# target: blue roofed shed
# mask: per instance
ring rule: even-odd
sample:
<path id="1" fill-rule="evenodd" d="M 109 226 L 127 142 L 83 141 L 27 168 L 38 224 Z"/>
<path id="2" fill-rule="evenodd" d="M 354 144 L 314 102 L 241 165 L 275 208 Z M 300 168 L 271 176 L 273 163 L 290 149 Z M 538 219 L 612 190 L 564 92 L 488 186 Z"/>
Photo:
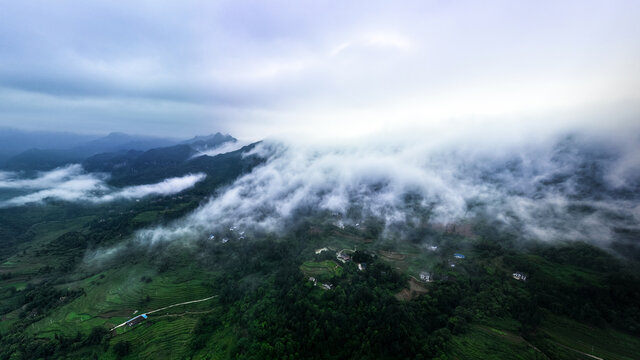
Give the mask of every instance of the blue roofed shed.
<path id="1" fill-rule="evenodd" d="M 141 314 L 127 321 L 126 324 L 130 327 L 131 327 L 138 324 L 142 322 L 148 318 L 148 315 L 146 314 Z"/>

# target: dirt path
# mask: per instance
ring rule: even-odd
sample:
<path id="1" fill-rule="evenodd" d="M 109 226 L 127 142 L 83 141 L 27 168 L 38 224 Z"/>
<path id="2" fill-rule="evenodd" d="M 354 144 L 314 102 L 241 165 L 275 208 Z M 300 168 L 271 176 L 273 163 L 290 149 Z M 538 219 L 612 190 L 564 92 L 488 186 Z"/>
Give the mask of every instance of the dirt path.
<path id="1" fill-rule="evenodd" d="M 505 330 L 496 329 L 485 325 L 473 325 L 478 329 L 491 336 L 498 336 L 508 341 L 515 342 L 522 342 L 541 354 L 545 359 L 551 360 L 545 353 L 535 346 L 519 335 Z"/>
<path id="2" fill-rule="evenodd" d="M 504 334 L 497 334 L 493 331 L 491 327 L 486 326 L 482 325 L 476 325 L 476 327 L 487 334 L 493 335 L 493 336 L 497 335 L 512 341 L 521 341 L 525 343 L 532 348 L 542 354 L 546 359 L 550 359 L 545 353 L 525 339 L 520 336 L 504 330 L 499 330 Z M 581 351 L 559 343 L 555 341 L 549 339 L 549 341 L 556 345 L 578 353 L 591 358 L 598 360 L 604 360 L 604 359 Z"/>
<path id="3" fill-rule="evenodd" d="M 201 299 L 184 302 L 170 305 L 165 307 L 153 310 L 147 312 L 143 312 L 140 314 L 150 314 L 168 309 L 174 307 L 184 305 L 201 302 L 205 301 L 210 300 L 218 296 L 219 295 L 215 295 L 213 296 Z M 123 322 L 109 330 L 112 331 L 127 324 L 127 321 Z"/>
<path id="4" fill-rule="evenodd" d="M 523 341 L 529 346 L 546 358 L 546 359 L 551 360 L 545 353 L 535 346 L 529 342 L 525 339 L 523 337 Z"/>
<path id="5" fill-rule="evenodd" d="M 195 300 L 179 303 L 171 305 L 158 309 L 147 312 L 144 314 L 149 314 L 164 310 L 170 308 L 177 306 L 206 301 L 214 298 L 218 296 L 219 295 L 215 295 L 210 297 L 197 300 Z"/>
<path id="6" fill-rule="evenodd" d="M 175 314 L 171 314 L 159 315 L 153 318 L 156 318 L 154 319 L 169 317 L 181 317 L 187 315 L 200 314 L 204 314 L 213 312 L 215 310 L 208 310 L 204 311 L 200 311 L 194 312 L 186 311 L 182 313 Z"/>
<path id="7" fill-rule="evenodd" d="M 557 345 L 567 349 L 581 354 L 594 359 L 599 360 L 604 360 L 603 358 L 595 356 L 596 355 L 589 354 L 576 349 L 570 347 L 559 343 L 555 341 L 551 340 L 548 340 L 551 342 Z"/>

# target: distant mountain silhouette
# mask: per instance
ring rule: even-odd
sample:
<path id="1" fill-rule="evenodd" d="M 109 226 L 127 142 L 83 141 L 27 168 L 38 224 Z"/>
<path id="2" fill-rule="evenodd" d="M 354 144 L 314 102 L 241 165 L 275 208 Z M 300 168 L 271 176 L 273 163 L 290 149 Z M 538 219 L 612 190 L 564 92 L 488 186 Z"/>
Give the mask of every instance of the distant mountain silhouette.
<path id="1" fill-rule="evenodd" d="M 130 183 L 136 183 L 138 178 L 153 179 L 160 178 L 169 172 L 181 173 L 181 169 L 185 168 L 185 163 L 191 159 L 200 152 L 216 148 L 228 142 L 237 142 L 231 135 L 218 133 L 204 136 L 197 136 L 187 140 L 182 140 L 135 135 L 113 132 L 106 136 L 92 139 L 84 142 L 74 141 L 71 146 L 64 147 L 60 141 L 40 142 L 33 142 L 37 144 L 54 144 L 63 148 L 52 148 L 46 149 L 32 148 L 12 156 L 5 160 L 4 169 L 15 171 L 42 171 L 49 170 L 72 163 L 82 163 L 86 170 L 92 172 L 105 172 L 112 173 L 114 181 L 121 180 Z M 61 138 L 75 139 L 72 134 L 63 134 Z M 207 162 L 207 160 L 200 159 L 194 163 Z M 163 175 L 157 177 L 153 174 Z"/>
<path id="2" fill-rule="evenodd" d="M 218 147 L 224 143 L 229 142 L 235 142 L 238 140 L 228 134 L 224 135 L 218 132 L 218 133 L 205 136 L 197 136 L 182 143 L 189 144 L 193 148 L 198 151 L 202 151 Z"/>
<path id="3" fill-rule="evenodd" d="M 84 154 L 92 155 L 100 153 L 113 152 L 124 150 L 137 150 L 144 151 L 154 148 L 170 146 L 179 143 L 179 140 L 166 138 L 161 138 L 136 135 L 131 135 L 118 132 L 113 132 L 104 137 L 87 142 L 73 149 Z"/>
<path id="4" fill-rule="evenodd" d="M 169 177 L 183 176 L 189 173 L 203 172 L 209 174 L 206 181 L 221 181 L 227 177 L 229 173 L 237 173 L 253 167 L 262 160 L 254 156 L 244 159 L 242 154 L 255 146 L 255 144 L 248 145 L 238 150 L 214 156 L 203 155 L 193 158 L 197 152 L 187 143 L 168 147 L 152 149 L 144 152 L 132 151 L 94 155 L 83 162 L 83 167 L 89 172 L 104 172 L 112 174 L 109 183 L 116 186 L 123 186 L 150 183 L 160 181 Z"/>
<path id="5" fill-rule="evenodd" d="M 0 167 L 8 159 L 25 151 L 36 148 L 39 149 L 51 149 L 58 150 L 69 149 L 99 138 L 99 135 L 86 135 L 63 132 L 39 131 L 28 131 L 10 128 L 0 128 Z"/>
<path id="6" fill-rule="evenodd" d="M 84 157 L 76 152 L 69 150 L 62 150 L 52 149 L 48 150 L 30 149 L 21 153 L 6 160 L 4 167 L 5 169 L 17 171 L 24 170 L 49 170 L 71 163 L 76 163 L 82 161 Z"/>

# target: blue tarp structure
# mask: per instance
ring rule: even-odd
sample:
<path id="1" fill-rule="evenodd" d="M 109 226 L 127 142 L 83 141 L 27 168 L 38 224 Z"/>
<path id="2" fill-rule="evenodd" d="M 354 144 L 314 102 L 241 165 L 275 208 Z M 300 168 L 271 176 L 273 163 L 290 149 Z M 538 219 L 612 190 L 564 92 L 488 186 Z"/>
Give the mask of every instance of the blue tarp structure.
<path id="1" fill-rule="evenodd" d="M 126 322 L 129 327 L 135 326 L 148 318 L 148 315 L 146 314 L 142 314 L 130 319 Z"/>

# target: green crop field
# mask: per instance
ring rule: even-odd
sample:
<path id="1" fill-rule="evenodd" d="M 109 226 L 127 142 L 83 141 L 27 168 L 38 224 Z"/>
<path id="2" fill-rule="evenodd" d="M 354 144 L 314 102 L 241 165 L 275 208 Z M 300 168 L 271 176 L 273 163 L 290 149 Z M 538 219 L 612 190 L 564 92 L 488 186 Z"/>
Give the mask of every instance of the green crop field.
<path id="1" fill-rule="evenodd" d="M 512 333 L 486 326 L 474 325 L 468 332 L 463 335 L 454 336 L 452 340 L 451 358 L 460 360 L 469 359 L 499 359 L 532 360 L 545 359 L 544 355 L 534 349 L 523 339 L 519 336 Z"/>
<path id="2" fill-rule="evenodd" d="M 341 266 L 334 261 L 330 260 L 326 260 L 321 262 L 308 261 L 303 263 L 300 267 L 301 271 L 307 276 L 326 277 L 340 276 L 343 270 Z"/>
<path id="3" fill-rule="evenodd" d="M 185 279 L 182 273 L 165 274 L 161 276 L 154 276 L 152 281 L 148 283 L 140 280 L 142 276 L 153 276 L 152 270 L 142 265 L 111 270 L 104 273 L 104 277 L 96 275 L 79 282 L 71 283 L 70 290 L 81 286 L 86 294 L 61 307 L 47 318 L 33 324 L 30 329 L 34 334 L 52 334 L 59 333 L 70 335 L 75 331 L 80 330 L 88 331 L 94 326 L 113 326 L 134 316 L 134 312 L 141 313 L 173 304 L 207 297 L 212 295 L 209 289 L 203 287 L 201 279 Z M 192 304 L 179 309 L 171 309 L 170 312 L 197 309 L 199 304 Z M 201 278 L 205 279 L 207 274 L 203 273 Z"/>
<path id="4" fill-rule="evenodd" d="M 567 351 L 568 348 L 606 359 L 619 360 L 627 360 L 638 359 L 640 346 L 640 339 L 609 328 L 600 328 L 579 323 L 566 318 L 556 316 L 548 313 L 540 326 L 539 339 L 535 344 L 552 356 L 571 358 L 580 354 L 573 351 Z"/>
<path id="5" fill-rule="evenodd" d="M 113 342 L 115 344 L 120 341 L 128 341 L 139 347 L 142 351 L 136 351 L 137 357 L 146 358 L 169 359 L 180 358 L 188 347 L 193 329 L 197 320 L 196 317 L 186 315 L 179 317 L 168 317 L 157 319 L 153 316 L 146 322 L 140 324 L 120 335 L 114 337 Z"/>

